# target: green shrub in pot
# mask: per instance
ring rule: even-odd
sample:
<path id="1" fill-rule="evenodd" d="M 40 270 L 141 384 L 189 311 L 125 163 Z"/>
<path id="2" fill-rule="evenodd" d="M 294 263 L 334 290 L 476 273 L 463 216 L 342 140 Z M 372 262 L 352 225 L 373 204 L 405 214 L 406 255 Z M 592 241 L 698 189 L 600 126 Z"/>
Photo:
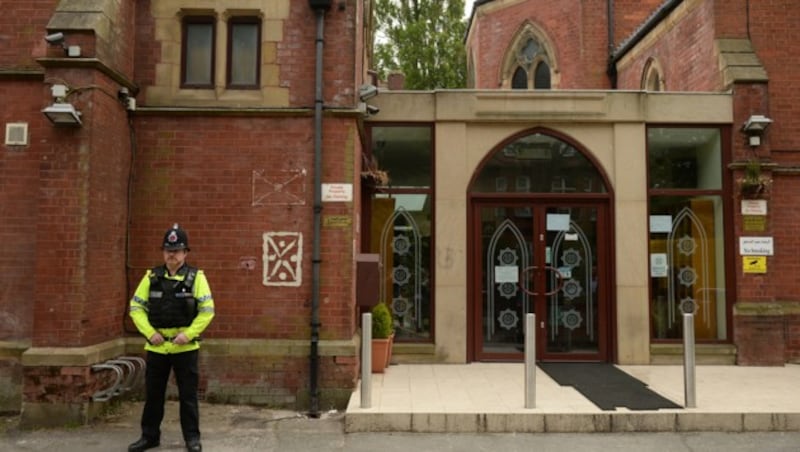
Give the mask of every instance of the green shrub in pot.
<path id="1" fill-rule="evenodd" d="M 386 304 L 381 302 L 376 305 L 372 308 L 372 339 L 385 339 L 390 337 L 393 332 L 392 314 Z"/>

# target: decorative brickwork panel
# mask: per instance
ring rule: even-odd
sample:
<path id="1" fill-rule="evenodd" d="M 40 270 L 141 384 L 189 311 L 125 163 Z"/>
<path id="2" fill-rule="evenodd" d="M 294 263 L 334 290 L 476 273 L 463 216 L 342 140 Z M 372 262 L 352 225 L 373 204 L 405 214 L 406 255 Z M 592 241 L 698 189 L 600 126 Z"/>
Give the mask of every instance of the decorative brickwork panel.
<path id="1" fill-rule="evenodd" d="M 297 287 L 302 284 L 302 268 L 303 238 L 302 234 L 285 232 L 264 233 L 264 273 L 263 282 L 265 286 L 288 286 Z"/>

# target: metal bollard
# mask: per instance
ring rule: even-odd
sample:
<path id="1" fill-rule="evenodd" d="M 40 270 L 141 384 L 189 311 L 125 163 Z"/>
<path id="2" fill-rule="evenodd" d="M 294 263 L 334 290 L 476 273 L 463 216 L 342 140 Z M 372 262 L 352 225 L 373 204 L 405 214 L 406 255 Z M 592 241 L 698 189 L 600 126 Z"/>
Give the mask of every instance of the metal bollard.
<path id="1" fill-rule="evenodd" d="M 361 376 L 361 408 L 371 408 L 371 374 L 372 336 L 371 332 L 372 328 L 372 318 L 371 313 L 363 313 L 362 319 Z"/>
<path id="2" fill-rule="evenodd" d="M 535 407 L 535 401 L 536 397 L 535 390 L 536 361 L 535 318 L 535 313 L 527 313 L 525 320 L 525 408 L 531 409 Z"/>
<path id="3" fill-rule="evenodd" d="M 694 321 L 694 313 L 683 313 L 684 351 L 684 371 L 685 393 L 685 408 L 696 408 L 696 403 L 695 361 L 695 344 Z"/>

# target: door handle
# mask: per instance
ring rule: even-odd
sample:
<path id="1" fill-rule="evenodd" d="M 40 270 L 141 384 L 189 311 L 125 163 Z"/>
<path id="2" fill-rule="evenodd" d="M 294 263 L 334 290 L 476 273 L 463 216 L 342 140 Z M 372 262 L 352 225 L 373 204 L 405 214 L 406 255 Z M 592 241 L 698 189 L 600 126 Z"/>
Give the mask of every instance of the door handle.
<path id="1" fill-rule="evenodd" d="M 557 284 L 555 289 L 544 293 L 541 295 L 547 296 L 551 296 L 557 293 L 562 289 L 564 282 L 564 276 L 558 269 L 549 265 L 545 265 L 541 270 L 539 266 L 529 266 L 521 271 L 518 284 L 523 291 L 532 296 L 536 296 L 540 295 L 538 292 L 532 291 L 525 287 L 524 282 L 527 280 L 529 271 L 539 272 L 537 271 L 552 271 L 557 279 Z"/>
<path id="2" fill-rule="evenodd" d="M 562 288 L 564 284 L 564 277 L 562 273 L 556 268 L 551 266 L 545 266 L 545 271 L 549 270 L 554 272 L 554 274 L 558 281 L 557 285 L 555 289 L 548 292 L 544 293 L 545 296 L 551 296 L 559 292 Z"/>

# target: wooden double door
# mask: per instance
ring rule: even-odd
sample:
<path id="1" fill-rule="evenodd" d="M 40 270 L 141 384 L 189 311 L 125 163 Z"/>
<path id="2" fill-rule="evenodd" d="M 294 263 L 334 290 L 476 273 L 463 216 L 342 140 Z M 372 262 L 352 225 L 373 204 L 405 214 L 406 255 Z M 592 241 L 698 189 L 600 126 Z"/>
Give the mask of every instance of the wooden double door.
<path id="1" fill-rule="evenodd" d="M 536 315 L 537 360 L 560 361 L 608 361 L 611 335 L 609 302 L 612 274 L 609 253 L 611 249 L 607 200 L 526 199 L 522 200 L 472 199 L 471 296 L 471 352 L 473 360 L 482 361 L 504 360 L 508 361 L 523 360 L 524 353 L 525 317 L 528 312 Z"/>

